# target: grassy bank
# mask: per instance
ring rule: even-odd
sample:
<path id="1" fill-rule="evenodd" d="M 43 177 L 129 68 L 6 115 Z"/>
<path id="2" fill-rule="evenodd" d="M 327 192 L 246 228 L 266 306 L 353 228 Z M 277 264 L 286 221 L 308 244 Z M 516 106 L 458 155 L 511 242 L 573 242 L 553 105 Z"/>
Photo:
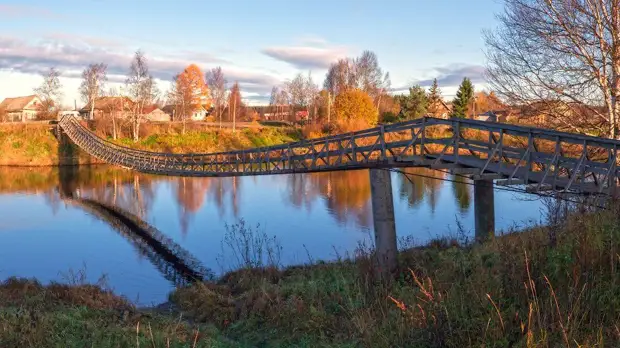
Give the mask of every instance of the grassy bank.
<path id="1" fill-rule="evenodd" d="M 200 329 L 202 346 L 322 347 L 608 347 L 620 341 L 620 293 L 618 268 L 620 261 L 620 209 L 574 214 L 552 228 L 535 227 L 521 233 L 507 235 L 481 246 L 459 246 L 454 242 L 436 242 L 425 248 L 412 248 L 400 254 L 400 269 L 389 283 L 375 277 L 368 250 L 360 249 L 355 259 L 280 269 L 272 267 L 254 268 L 247 267 L 227 274 L 215 283 L 200 283 L 175 291 L 170 297 L 178 311 L 173 314 L 142 314 L 111 295 L 92 288 L 85 293 L 79 288 L 55 288 L 41 296 L 41 287 L 13 280 L 0 286 L 0 341 L 25 347 L 46 346 L 106 346 L 107 342 L 125 342 L 120 346 L 136 346 L 136 336 L 142 346 L 164 347 L 167 337 L 182 346 L 191 347 L 193 333 Z M 239 241 L 242 265 L 257 265 L 256 258 L 267 260 L 271 247 L 250 241 L 258 241 L 262 238 L 247 231 L 228 241 Z M 142 330 L 136 335 L 137 322 Z M 154 344 L 150 343 L 152 329 Z"/>
<path id="2" fill-rule="evenodd" d="M 229 129 L 223 129 L 200 127 L 190 127 L 184 135 L 178 125 L 166 127 L 160 125 L 156 126 L 143 125 L 141 140 L 136 143 L 127 137 L 118 138 L 115 142 L 124 146 L 152 151 L 183 153 L 209 152 L 245 149 L 260 146 L 268 146 L 298 140 L 300 133 L 293 128 L 281 127 L 270 127 L 241 129 L 234 133 Z M 53 125 L 47 124 L 10 124 L 0 124 L 0 166 L 52 166 L 66 164 L 81 164 L 85 165 L 103 163 L 91 157 L 70 143 L 59 143 L 53 132 Z M 94 124 L 93 129 L 102 137 L 110 139 L 108 134 L 102 131 Z"/>

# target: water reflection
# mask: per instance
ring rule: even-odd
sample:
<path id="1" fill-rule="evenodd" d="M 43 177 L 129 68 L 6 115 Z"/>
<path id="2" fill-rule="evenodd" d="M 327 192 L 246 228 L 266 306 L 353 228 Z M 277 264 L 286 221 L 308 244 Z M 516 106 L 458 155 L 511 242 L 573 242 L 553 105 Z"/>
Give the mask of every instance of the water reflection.
<path id="1" fill-rule="evenodd" d="M 132 298 L 138 293 L 148 301 L 165 300 L 166 292 L 183 277 L 183 264 L 189 268 L 207 267 L 220 273 L 228 269 L 218 263 L 227 224 L 232 224 L 242 218 L 253 226 L 260 222 L 266 233 L 277 238 L 283 248 L 282 265 L 308 262 L 309 257 L 315 260 L 329 260 L 353 251 L 359 242 L 372 243 L 372 212 L 368 170 L 323 173 L 231 178 L 183 178 L 147 175 L 108 166 L 84 166 L 57 168 L 0 168 L 0 278 L 13 275 L 39 278 L 43 280 L 57 280 L 58 272 L 64 272 L 85 262 L 95 278 L 105 273 L 119 292 Z M 408 176 L 392 173 L 397 232 L 400 237 L 413 236 L 415 241 L 422 243 L 450 231 L 449 225 L 457 218 L 469 230 L 473 229 L 473 191 L 471 185 L 460 178 L 427 169 L 404 169 Z M 538 218 L 538 205 L 513 199 L 512 193 L 496 192 L 496 202 L 503 209 L 496 209 L 498 229 L 511 226 L 515 220 Z M 120 223 L 124 218 L 104 218 L 105 209 L 89 213 L 65 200 L 73 194 L 105 207 L 112 208 L 154 236 L 155 241 L 133 236 Z M 169 262 L 174 254 L 181 260 L 191 253 L 191 261 L 181 262 L 180 268 Z"/>
<path id="2" fill-rule="evenodd" d="M 213 272 L 202 266 L 201 262 L 182 247 L 156 228 L 143 220 L 146 213 L 152 205 L 154 195 L 151 182 L 147 179 L 142 182 L 139 174 L 135 173 L 129 182 L 125 182 L 114 173 L 111 179 L 112 183 L 83 190 L 79 188 L 78 176 L 79 171 L 77 166 L 64 166 L 59 168 L 59 198 L 80 208 L 112 227 L 132 245 L 140 255 L 146 257 L 160 272 L 164 277 L 176 286 L 183 286 L 190 282 L 213 278 Z"/>

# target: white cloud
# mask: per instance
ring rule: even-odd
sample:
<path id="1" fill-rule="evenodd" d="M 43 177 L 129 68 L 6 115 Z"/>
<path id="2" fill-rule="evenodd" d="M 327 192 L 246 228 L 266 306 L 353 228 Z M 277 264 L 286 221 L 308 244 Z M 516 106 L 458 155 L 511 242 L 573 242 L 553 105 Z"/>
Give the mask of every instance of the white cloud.
<path id="1" fill-rule="evenodd" d="M 348 49 L 341 47 L 331 47 L 323 45 L 323 47 L 299 46 L 285 46 L 269 47 L 262 50 L 262 53 L 273 58 L 290 64 L 299 69 L 305 70 L 310 69 L 323 69 L 328 68 L 331 63 L 348 55 Z"/>
<path id="2" fill-rule="evenodd" d="M 8 79 L 2 79 L 3 82 L 12 81 L 6 85 L 20 85 L 19 89 L 7 88 L 0 89 L 0 98 L 28 94 L 42 81 L 39 75 L 54 67 L 61 71 L 64 81 L 71 81 L 65 85 L 65 99 L 73 105 L 73 99 L 77 99 L 77 88 L 82 70 L 90 64 L 102 62 L 108 65 L 108 85 L 114 85 L 123 82 L 134 52 L 132 49 L 119 42 L 66 34 L 52 34 L 45 38 L 31 41 L 10 37 L 0 37 L 0 70 Z M 269 94 L 272 86 L 281 83 L 281 79 L 275 73 L 259 69 L 247 69 L 232 65 L 227 60 L 202 52 L 179 51 L 172 55 L 152 54 L 146 53 L 151 73 L 159 82 L 160 89 L 167 89 L 169 82 L 175 74 L 179 73 L 188 65 L 194 62 L 201 62 L 207 64 L 198 64 L 204 71 L 220 64 L 230 84 L 238 80 L 242 90 L 264 96 Z"/>

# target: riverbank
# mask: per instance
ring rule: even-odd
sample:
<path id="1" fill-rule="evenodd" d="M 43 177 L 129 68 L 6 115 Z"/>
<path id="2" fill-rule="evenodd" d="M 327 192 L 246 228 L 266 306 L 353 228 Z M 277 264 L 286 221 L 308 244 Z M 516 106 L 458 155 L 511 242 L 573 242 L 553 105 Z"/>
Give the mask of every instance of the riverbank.
<path id="1" fill-rule="evenodd" d="M 144 125 L 140 141 L 135 143 L 126 136 L 113 141 L 121 145 L 143 150 L 174 153 L 207 152 L 236 150 L 280 144 L 299 140 L 301 135 L 299 131 L 290 127 L 276 127 L 244 128 L 233 133 L 231 129 L 222 129 L 202 127 L 190 127 L 184 135 L 178 125 L 163 126 L 159 125 L 148 126 Z M 57 140 L 54 134 L 54 125 L 38 123 L 26 124 L 17 124 L 7 123 L 0 125 L 0 166 L 36 166 L 83 165 L 102 164 L 100 160 L 93 158 L 69 142 L 61 143 Z M 107 137 L 106 133 L 95 130 L 99 136 Z"/>
<path id="2" fill-rule="evenodd" d="M 95 287 L 67 287 L 45 288 L 25 282 L 11 281 L 0 286 L 0 342 L 10 342 L 9 346 L 117 346 L 117 342 L 124 342 L 128 346 L 146 346 L 165 347 L 168 338 L 178 346 L 192 346 L 196 331 L 200 333 L 196 346 L 335 347 L 472 347 L 488 346 L 495 347 L 606 346 L 620 340 L 619 281 L 620 219 L 619 208 L 606 211 L 575 214 L 563 220 L 563 226 L 553 228 L 533 227 L 524 232 L 507 235 L 481 246 L 458 246 L 457 241 L 437 241 L 424 248 L 412 248 L 399 254 L 401 268 L 389 285 L 375 278 L 368 249 L 360 247 L 355 261 L 348 260 L 279 269 L 273 267 L 247 268 L 227 274 L 214 283 L 201 283 L 175 291 L 170 297 L 172 311 L 140 311 L 118 298 Z M 242 258 L 247 265 L 261 263 Z"/>

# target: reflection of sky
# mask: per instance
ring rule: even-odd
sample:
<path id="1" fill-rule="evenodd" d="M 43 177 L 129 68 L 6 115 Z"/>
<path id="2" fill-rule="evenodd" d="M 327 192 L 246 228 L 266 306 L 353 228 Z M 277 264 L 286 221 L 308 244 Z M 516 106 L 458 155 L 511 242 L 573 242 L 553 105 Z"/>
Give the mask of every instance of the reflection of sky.
<path id="1" fill-rule="evenodd" d="M 171 286 L 144 257 L 139 256 L 133 247 L 109 226 L 75 207 L 61 203 L 54 210 L 45 195 L 20 195 L 0 194 L 0 279 L 10 276 L 35 277 L 44 282 L 63 279 L 58 273 L 85 268 L 89 281 L 95 281 L 103 274 L 107 275 L 109 285 L 119 293 L 145 304 L 164 301 Z M 372 242 L 372 230 L 351 222 L 339 223 L 329 210 L 325 199 L 310 188 L 302 191 L 309 195 L 309 205 L 294 206 L 289 199 L 290 182 L 285 176 L 238 177 L 237 196 L 239 209 L 237 217 L 244 219 L 249 227 L 258 224 L 267 234 L 276 236 L 283 248 L 282 264 L 307 263 L 309 255 L 314 259 L 331 259 L 353 252 L 359 241 Z M 228 187 L 223 207 L 218 207 L 210 192 L 204 193 L 204 203 L 190 218 L 187 233 L 183 233 L 180 226 L 181 210 L 175 194 L 176 180 L 156 180 L 151 185 L 154 195 L 148 206 L 147 220 L 217 273 L 223 271 L 217 259 L 222 252 L 222 241 L 225 231 L 225 224 L 234 224 L 237 220 L 233 213 L 231 191 Z M 468 186 L 471 196 L 471 205 L 465 213 L 460 212 L 450 182 L 443 182 L 436 193 L 436 209 L 432 213 L 426 192 L 421 203 L 412 208 L 399 195 L 400 179 L 393 173 L 393 185 L 397 231 L 400 236 L 412 236 L 420 243 L 437 236 L 456 231 L 456 218 L 460 220 L 466 230 L 473 231 L 473 187 Z M 515 200 L 511 192 L 496 192 L 496 225 L 499 230 L 530 219 L 539 219 L 539 203 Z M 309 180 L 305 185 L 313 185 Z"/>

